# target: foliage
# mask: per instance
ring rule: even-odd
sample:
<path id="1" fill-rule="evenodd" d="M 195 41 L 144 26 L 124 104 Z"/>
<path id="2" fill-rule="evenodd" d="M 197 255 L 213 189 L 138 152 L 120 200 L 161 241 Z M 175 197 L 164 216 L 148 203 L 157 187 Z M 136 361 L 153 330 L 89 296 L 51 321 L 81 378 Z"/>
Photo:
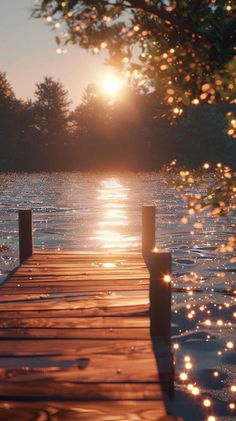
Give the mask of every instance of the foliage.
<path id="1" fill-rule="evenodd" d="M 227 162 L 232 165 L 235 163 L 234 162 L 233 149 L 234 151 L 235 140 L 228 137 L 226 133 L 227 127 L 227 121 L 225 117 L 226 113 L 230 110 L 236 109 L 234 105 L 222 102 L 218 104 L 202 104 L 198 107 L 192 106 L 187 107 L 184 113 L 179 120 L 178 130 L 176 130 L 176 136 L 178 136 L 178 140 L 179 146 L 176 151 L 176 156 L 175 156 L 181 165 L 185 164 L 189 167 L 193 167 L 200 166 L 207 158 L 213 164 L 215 164 L 220 160 L 226 162 L 232 151 L 232 160 Z"/>
<path id="2" fill-rule="evenodd" d="M 227 113 L 228 127 L 227 134 L 232 137 L 235 138 L 236 138 L 236 113 L 230 111 Z"/>
<path id="3" fill-rule="evenodd" d="M 15 129 L 16 125 L 16 118 L 17 112 L 19 108 L 19 101 L 17 101 L 11 86 L 7 79 L 5 72 L 0 72 L 0 133 L 1 155 L 0 162 L 4 162 L 8 160 L 12 160 L 16 146 L 16 141 L 17 141 Z"/>
<path id="4" fill-rule="evenodd" d="M 176 169 L 176 161 L 174 160 L 164 169 L 168 175 L 168 182 L 175 186 L 176 190 L 183 192 L 184 196 L 187 200 L 190 214 L 208 209 L 210 211 L 211 215 L 218 216 L 226 215 L 232 212 L 236 213 L 236 173 L 228 166 L 224 166 L 219 161 L 214 168 L 208 162 L 204 163 L 201 169 L 191 171 L 183 169 Z M 200 187 L 199 192 L 194 195 L 191 194 L 192 187 L 195 183 Z"/>
<path id="5" fill-rule="evenodd" d="M 91 0 L 40 0 L 33 13 L 34 17 L 43 17 L 52 25 L 53 29 L 60 31 L 56 38 L 59 53 L 63 50 L 63 45 L 70 43 L 77 44 L 96 53 L 102 50 L 107 50 L 109 54 L 108 62 L 127 72 L 130 78 L 136 80 L 139 86 L 147 86 L 157 92 L 162 101 L 168 104 L 174 118 L 182 114 L 184 107 L 191 104 L 197 105 L 201 102 L 214 103 L 220 100 L 235 101 L 235 91 L 236 64 L 235 55 L 236 21 L 236 5 L 230 0 L 166 0 L 103 0 L 99 1 Z M 234 126 L 231 128 L 230 136 L 235 136 Z"/>
<path id="6" fill-rule="evenodd" d="M 44 81 L 36 85 L 35 98 L 36 96 L 35 108 L 36 123 L 40 132 L 45 136 L 45 142 L 47 145 L 56 144 L 59 140 L 63 141 L 63 138 L 66 134 L 66 129 L 68 118 L 70 101 L 68 99 L 68 94 L 60 82 L 54 80 L 50 77 L 45 77 Z"/>
<path id="7" fill-rule="evenodd" d="M 176 167 L 177 162 L 174 160 L 164 168 L 166 176 L 166 183 L 173 186 L 176 190 L 181 192 L 183 199 L 187 200 L 188 208 L 188 214 L 191 215 L 206 211 L 209 216 L 220 217 L 236 214 L 236 173 L 228 166 L 223 165 L 219 161 L 215 167 L 206 162 L 198 170 L 191 170 L 181 169 Z M 216 249 L 220 253 L 231 253 L 235 252 L 236 242 L 236 237 L 232 232 L 228 238 L 226 243 L 221 245 Z M 204 229 L 202 222 L 194 222 L 193 227 L 197 229 Z M 182 224 L 186 224 L 190 221 L 186 215 L 181 220 Z M 235 254 L 228 261 L 235 264 Z M 193 190 L 195 190 L 195 194 L 193 194 Z M 196 193 L 196 187 L 198 191 Z M 194 184 L 195 189 L 193 189 Z"/>
<path id="8" fill-rule="evenodd" d="M 13 90 L 10 84 L 7 79 L 6 74 L 7 73 L 1 72 L 0 73 L 0 107 L 1 111 L 6 107 L 9 109 L 14 107 L 16 100 Z"/>
<path id="9" fill-rule="evenodd" d="M 100 92 L 95 86 L 91 85 L 86 89 L 81 103 L 73 111 L 69 110 L 69 102 L 67 92 L 61 83 L 48 77 L 36 85 L 35 94 L 35 100 L 29 101 L 18 100 L 15 96 L 5 75 L 3 75 L 0 90 L 0 128 L 1 151 L 0 166 L 1 170 L 25 170 L 30 171 L 55 170 L 158 170 L 164 164 L 177 157 L 180 164 L 190 167 L 198 167 L 206 158 L 215 162 L 222 160 L 227 165 L 235 165 L 234 158 L 236 150 L 236 143 L 222 133 L 226 123 L 224 115 L 226 110 L 231 110 L 223 104 L 214 106 L 204 105 L 197 107 L 187 107 L 186 113 L 181 116 L 177 125 L 172 126 L 166 117 L 153 119 L 154 113 L 165 116 L 167 108 L 163 105 L 157 108 L 156 101 L 156 95 L 152 93 L 141 94 L 133 88 L 128 90 L 115 101 L 111 101 Z"/>
<path id="10" fill-rule="evenodd" d="M 81 104 L 77 106 L 73 114 L 73 118 L 76 129 L 79 135 L 90 136 L 92 140 L 97 138 L 100 132 L 101 136 L 105 135 L 105 127 L 109 124 L 111 109 L 111 105 L 98 93 L 95 85 L 91 84 L 86 88 L 83 96 Z"/>
<path id="11" fill-rule="evenodd" d="M 115 102 L 109 101 L 103 96 L 99 92 L 98 88 L 91 84 L 86 90 L 81 104 L 77 107 L 72 115 L 74 131 L 73 133 L 74 141 L 80 145 L 80 150 L 84 151 L 84 155 L 88 165 L 92 168 L 103 168 L 105 167 L 122 169 L 137 169 L 142 166 L 141 157 L 145 162 L 145 157 L 141 150 L 145 149 L 146 139 L 142 137 L 143 131 L 143 126 L 146 126 L 144 110 L 144 106 L 145 98 L 141 96 L 132 90 L 126 93 L 125 99 L 120 99 Z M 86 149 L 90 151 L 89 155 L 85 153 Z M 150 105 L 147 110 L 150 111 Z"/>
<path id="12" fill-rule="evenodd" d="M 1 72 L 0 73 L 0 130 L 4 132 L 4 128 L 8 128 L 12 127 L 12 118 L 14 113 L 17 109 L 19 105 L 19 103 L 16 98 L 13 91 L 11 86 L 7 79 L 6 74 L 7 73 Z M 1 136 L 1 131 L 0 134 Z"/>

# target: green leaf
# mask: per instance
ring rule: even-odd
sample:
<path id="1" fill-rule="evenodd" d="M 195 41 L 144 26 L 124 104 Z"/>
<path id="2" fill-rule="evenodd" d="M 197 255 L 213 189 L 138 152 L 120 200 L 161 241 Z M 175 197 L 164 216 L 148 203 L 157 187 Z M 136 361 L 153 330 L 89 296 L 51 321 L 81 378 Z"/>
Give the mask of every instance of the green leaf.
<path id="1" fill-rule="evenodd" d="M 57 45 L 60 45 L 61 41 L 60 37 L 58 36 L 56 36 L 55 39 Z"/>

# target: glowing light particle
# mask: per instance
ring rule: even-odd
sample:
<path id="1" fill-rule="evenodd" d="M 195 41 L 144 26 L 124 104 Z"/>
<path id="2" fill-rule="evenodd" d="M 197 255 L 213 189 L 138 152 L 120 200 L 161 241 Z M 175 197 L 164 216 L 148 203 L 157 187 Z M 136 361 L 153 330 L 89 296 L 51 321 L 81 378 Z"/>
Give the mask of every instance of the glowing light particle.
<path id="1" fill-rule="evenodd" d="M 186 381 L 188 377 L 189 376 L 185 373 L 181 373 L 180 376 L 179 376 L 182 381 Z"/>
<path id="2" fill-rule="evenodd" d="M 207 397 L 205 400 L 204 398 L 203 405 L 206 407 L 210 407 L 211 406 L 211 402 Z"/>
<path id="3" fill-rule="evenodd" d="M 234 346 L 233 342 L 229 341 L 229 343 L 228 341 L 226 345 L 228 349 L 233 349 L 234 347 Z"/>
<path id="4" fill-rule="evenodd" d="M 188 362 L 185 364 L 185 368 L 188 370 L 190 370 L 192 367 L 192 363 L 190 362 Z"/>
<path id="5" fill-rule="evenodd" d="M 171 276 L 167 274 L 165 276 L 164 274 L 163 280 L 164 278 L 164 282 L 169 283 L 171 282 Z"/>
<path id="6" fill-rule="evenodd" d="M 196 396 L 199 395 L 200 391 L 198 387 L 194 386 L 192 389 L 192 394 Z"/>
<path id="7" fill-rule="evenodd" d="M 173 113 L 175 114 L 179 114 L 179 107 L 178 109 L 177 107 L 173 109 Z"/>

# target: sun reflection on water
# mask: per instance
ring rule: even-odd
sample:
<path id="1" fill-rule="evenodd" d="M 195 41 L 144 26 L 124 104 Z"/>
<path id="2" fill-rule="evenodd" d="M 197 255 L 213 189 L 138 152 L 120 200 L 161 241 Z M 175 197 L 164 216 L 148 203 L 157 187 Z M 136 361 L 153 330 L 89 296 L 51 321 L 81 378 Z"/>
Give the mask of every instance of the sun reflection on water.
<path id="1" fill-rule="evenodd" d="M 97 198 L 101 211 L 100 213 L 101 217 L 98 223 L 98 228 L 92 238 L 96 240 L 103 249 L 118 251 L 125 249 L 133 249 L 137 247 L 138 243 L 138 237 L 130 235 L 129 230 L 131 222 L 130 217 L 127 211 L 128 205 L 127 203 L 129 199 L 129 188 L 125 186 L 116 178 L 111 177 L 101 180 Z"/>

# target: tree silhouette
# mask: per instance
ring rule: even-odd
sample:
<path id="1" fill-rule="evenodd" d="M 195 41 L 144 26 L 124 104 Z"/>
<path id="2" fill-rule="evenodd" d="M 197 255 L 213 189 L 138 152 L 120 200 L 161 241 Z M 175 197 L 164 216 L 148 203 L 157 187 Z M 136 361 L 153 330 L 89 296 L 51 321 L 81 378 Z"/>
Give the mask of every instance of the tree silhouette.
<path id="1" fill-rule="evenodd" d="M 36 84 L 34 108 L 34 112 L 35 126 L 38 131 L 36 138 L 37 142 L 35 146 L 37 153 L 37 166 L 41 169 L 57 169 L 64 168 L 65 162 L 64 150 L 65 150 L 68 139 L 68 128 L 69 106 L 68 94 L 61 83 L 59 81 L 55 81 L 52 77 L 45 77 L 43 82 Z"/>
<path id="2" fill-rule="evenodd" d="M 135 87 L 127 89 L 114 101 L 102 94 L 100 89 L 92 84 L 86 88 L 81 103 L 70 113 L 67 93 L 60 82 L 55 82 L 51 77 L 36 85 L 36 101 L 24 101 L 17 99 L 4 73 L 0 73 L 0 135 L 1 147 L 0 168 L 6 170 L 25 170 L 29 171 L 54 170 L 97 170 L 101 169 L 112 170 L 155 170 L 175 158 L 182 164 L 195 167 L 207 160 L 214 162 L 222 161 L 235 166 L 235 141 L 227 138 L 223 132 L 226 125 L 225 113 L 233 111 L 233 104 L 222 103 L 214 106 L 206 104 L 199 107 L 187 107 L 186 112 L 181 115 L 178 125 L 172 125 L 166 116 L 168 107 L 159 104 L 155 93 L 141 93 Z M 153 114 L 163 117 L 154 119 Z"/>
<path id="3" fill-rule="evenodd" d="M 0 162 L 11 165 L 13 161 L 14 157 L 16 153 L 17 133 L 16 128 L 16 117 L 18 109 L 20 104 L 17 100 L 11 86 L 6 77 L 6 73 L 0 71 L 0 133 L 1 153 L 1 157 Z"/>
<path id="4" fill-rule="evenodd" d="M 35 117 L 37 126 L 42 136 L 45 146 L 54 145 L 65 142 L 63 140 L 66 136 L 70 102 L 68 99 L 68 94 L 61 83 L 52 79 L 51 77 L 45 77 L 43 82 L 37 84 L 36 87 L 35 94 L 36 100 L 34 105 L 35 109 Z"/>

